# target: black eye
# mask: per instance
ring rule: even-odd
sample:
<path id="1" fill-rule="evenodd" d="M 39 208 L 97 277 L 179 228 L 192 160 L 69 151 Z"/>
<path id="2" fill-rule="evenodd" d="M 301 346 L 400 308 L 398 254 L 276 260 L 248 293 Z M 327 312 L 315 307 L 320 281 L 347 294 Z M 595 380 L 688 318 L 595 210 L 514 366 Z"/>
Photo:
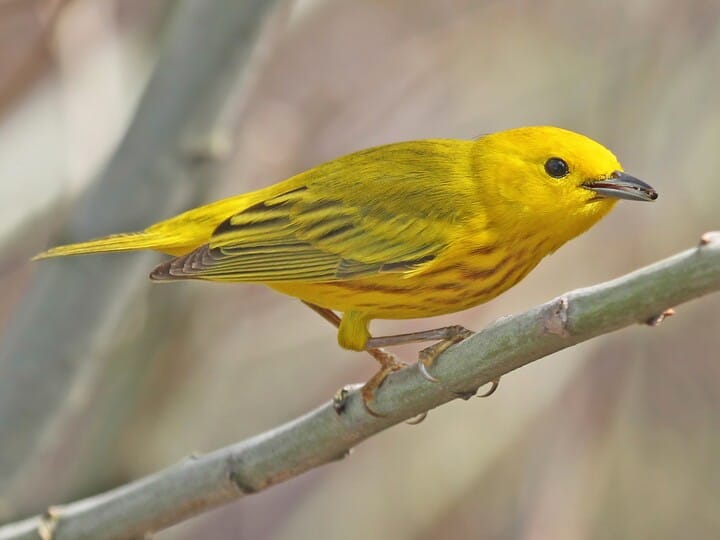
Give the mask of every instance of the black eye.
<path id="1" fill-rule="evenodd" d="M 554 178 L 563 178 L 569 174 L 569 168 L 567 164 L 562 158 L 553 157 L 548 159 L 545 163 L 545 170 L 548 175 Z"/>

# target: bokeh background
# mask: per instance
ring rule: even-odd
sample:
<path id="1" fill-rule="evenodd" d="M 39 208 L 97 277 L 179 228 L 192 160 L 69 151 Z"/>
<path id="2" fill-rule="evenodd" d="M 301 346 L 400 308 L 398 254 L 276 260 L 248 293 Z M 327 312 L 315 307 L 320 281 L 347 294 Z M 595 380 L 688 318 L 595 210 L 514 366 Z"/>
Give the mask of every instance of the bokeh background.
<path id="1" fill-rule="evenodd" d="M 0 4 L 0 377 L 4 389 L 0 449 L 0 524 L 139 478 L 198 452 L 209 451 L 286 422 L 326 400 L 343 384 L 365 380 L 376 368 L 367 356 L 338 349 L 333 329 L 299 303 L 258 286 L 182 283 L 160 287 L 147 285 L 146 274 L 161 256 L 147 256 L 106 284 L 96 270 L 122 264 L 135 255 L 98 256 L 81 263 L 61 260 L 30 264 L 27 259 L 46 244 L 147 225 L 191 204 L 268 185 L 323 161 L 369 145 L 425 137 L 468 138 L 517 125 L 554 124 L 582 132 L 613 148 L 628 171 L 654 185 L 661 194 L 656 204 L 621 204 L 610 217 L 542 263 L 523 283 L 485 306 L 437 320 L 374 323 L 378 335 L 455 323 L 478 329 L 504 314 L 518 312 L 568 290 L 609 279 L 695 244 L 702 232 L 720 228 L 720 4 L 714 0 L 610 0 L 606 2 L 431 0 L 339 0 L 278 2 L 259 30 L 250 60 L 216 76 L 237 79 L 223 91 L 224 104 L 177 185 L 203 187 L 183 200 L 165 178 L 169 204 L 147 207 L 142 181 L 151 186 L 164 167 L 162 154 L 141 182 L 115 174 L 112 190 L 99 190 L 106 164 L 133 119 L 147 81 L 160 66 L 183 2 L 152 0 L 3 0 Z M 677 315 L 656 328 L 632 327 L 556 354 L 506 376 L 492 399 L 453 403 L 432 412 L 422 425 L 395 427 L 356 448 L 351 457 L 159 533 L 158 539 L 439 538 L 710 538 L 720 536 L 720 298 L 712 296 L 679 307 Z M 61 273 L 81 273 L 88 286 L 82 295 L 49 285 Z M 181 54 L 186 69 L 192 71 L 204 44 L 200 38 Z M 195 175 L 195 162 L 211 156 L 214 166 Z M 85 218 L 91 199 L 102 226 Z M 154 122 L 152 107 L 142 112 L 146 126 Z M 107 301 L 98 309 L 96 283 Z"/>

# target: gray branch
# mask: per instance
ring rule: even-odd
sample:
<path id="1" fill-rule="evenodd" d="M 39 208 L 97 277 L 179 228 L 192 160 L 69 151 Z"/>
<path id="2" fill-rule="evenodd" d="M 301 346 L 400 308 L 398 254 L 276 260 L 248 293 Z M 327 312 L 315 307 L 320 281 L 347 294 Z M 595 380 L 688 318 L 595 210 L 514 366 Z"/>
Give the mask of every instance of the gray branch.
<path id="1" fill-rule="evenodd" d="M 364 408 L 356 388 L 350 393 L 345 411 L 339 416 L 329 403 L 287 424 L 236 444 L 202 456 L 195 456 L 178 465 L 108 492 L 75 503 L 49 509 L 45 515 L 0 528 L 0 540 L 107 538 L 135 538 L 179 522 L 194 515 L 292 478 L 311 469 L 346 456 L 354 446 L 378 432 L 456 398 L 455 392 L 466 393 L 535 360 L 588 339 L 637 323 L 657 325 L 672 307 L 720 289 L 720 232 L 704 234 L 699 246 L 609 282 L 571 292 L 524 313 L 503 318 L 447 351 L 436 362 L 431 372 L 444 383 L 434 384 L 425 381 L 415 365 L 390 376 L 377 393 L 374 409 L 387 415 L 381 418 L 370 416 Z"/>

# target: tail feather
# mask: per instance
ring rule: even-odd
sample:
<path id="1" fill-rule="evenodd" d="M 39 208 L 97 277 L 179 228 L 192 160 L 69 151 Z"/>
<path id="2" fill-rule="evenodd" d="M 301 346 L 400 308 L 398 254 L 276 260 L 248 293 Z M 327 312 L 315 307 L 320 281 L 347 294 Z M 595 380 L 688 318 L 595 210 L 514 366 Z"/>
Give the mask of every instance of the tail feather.
<path id="1" fill-rule="evenodd" d="M 144 250 L 154 250 L 175 255 L 180 255 L 191 249 L 168 240 L 167 235 L 154 232 L 142 231 L 144 232 L 116 234 L 84 242 L 58 246 L 34 256 L 32 260 L 36 260 L 63 256 L 110 252 Z"/>

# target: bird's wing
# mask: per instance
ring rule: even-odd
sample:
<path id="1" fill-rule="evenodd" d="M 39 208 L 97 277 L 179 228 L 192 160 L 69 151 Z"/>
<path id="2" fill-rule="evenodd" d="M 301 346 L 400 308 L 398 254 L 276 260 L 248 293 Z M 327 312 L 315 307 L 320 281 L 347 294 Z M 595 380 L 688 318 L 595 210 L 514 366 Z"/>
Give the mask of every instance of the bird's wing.
<path id="1" fill-rule="evenodd" d="M 407 272 L 431 261 L 442 251 L 446 244 L 441 228 L 428 216 L 418 212 L 391 212 L 387 199 L 375 205 L 372 200 L 362 204 L 363 197 L 352 196 L 349 201 L 335 193 L 328 195 L 313 185 L 303 185 L 249 207 L 227 219 L 215 230 L 208 243 L 183 256 L 171 260 L 157 267 L 150 277 L 160 280 L 193 278 L 244 282 L 325 282 L 357 278 L 385 272 Z"/>
<path id="2" fill-rule="evenodd" d="M 478 209 L 470 205 L 476 189 L 468 174 L 468 162 L 457 151 L 464 143 L 456 141 L 427 140 L 376 147 L 351 154 L 319 166 L 268 190 L 272 194 L 232 215 L 216 228 L 208 243 L 187 254 L 159 266 L 151 275 L 154 279 L 193 278 L 233 281 L 262 282 L 319 282 L 352 279 L 388 272 L 409 272 L 421 269 L 440 254 L 447 246 L 455 227 L 467 220 L 470 212 L 476 214 Z"/>

